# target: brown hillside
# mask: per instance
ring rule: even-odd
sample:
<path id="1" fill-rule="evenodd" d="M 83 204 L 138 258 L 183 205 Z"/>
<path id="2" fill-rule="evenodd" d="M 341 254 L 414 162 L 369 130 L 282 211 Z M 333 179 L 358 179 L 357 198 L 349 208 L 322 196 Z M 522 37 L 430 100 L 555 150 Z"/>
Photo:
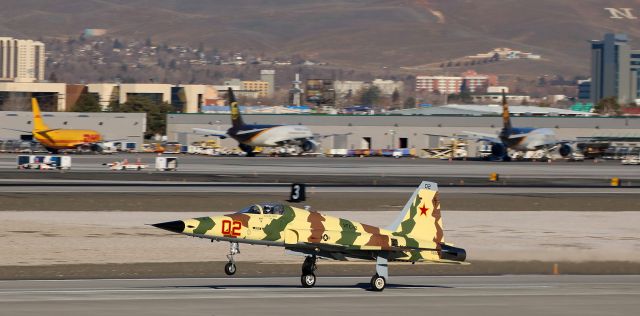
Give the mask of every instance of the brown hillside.
<path id="1" fill-rule="evenodd" d="M 0 35 L 34 38 L 78 36 L 84 28 L 107 28 L 111 36 L 144 38 L 150 37 L 155 41 L 202 43 L 209 47 L 250 50 L 260 53 L 291 55 L 300 54 L 335 64 L 374 69 L 384 66 L 395 67 L 420 65 L 487 51 L 496 47 L 508 47 L 540 54 L 547 60 L 539 62 L 539 67 L 520 66 L 513 69 L 538 74 L 548 73 L 585 74 L 588 70 L 588 40 L 601 37 L 604 32 L 625 32 L 638 41 L 635 46 L 640 47 L 640 20 L 612 20 L 604 7 L 630 7 L 640 17 L 640 1 L 626 0 L 609 1 L 581 0 L 457 0 L 423 1 L 329 0 L 317 1 L 281 0 L 245 0 L 223 1 L 197 0 L 4 0 L 0 14 Z M 497 66 L 480 66 L 489 70 Z M 498 69 L 510 68 L 502 64 Z"/>

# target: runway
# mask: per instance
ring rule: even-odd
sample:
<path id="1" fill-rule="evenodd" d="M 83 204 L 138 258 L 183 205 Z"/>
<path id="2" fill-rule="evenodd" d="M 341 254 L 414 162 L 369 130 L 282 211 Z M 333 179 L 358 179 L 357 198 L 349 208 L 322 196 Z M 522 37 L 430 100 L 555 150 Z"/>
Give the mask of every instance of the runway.
<path id="1" fill-rule="evenodd" d="M 367 291 L 368 277 L 332 277 L 319 275 L 316 288 L 302 289 L 296 277 L 169 279 L 134 279 L 39 281 L 0 281 L 0 305 L 4 315 L 108 315 L 119 314 L 142 315 L 302 315 L 344 315 L 348 314 L 369 315 L 425 314 L 434 315 L 631 315 L 636 313 L 640 296 L 640 275 L 620 276 L 467 276 L 453 277 L 391 276 L 388 287 L 381 293 Z"/>
<path id="2" fill-rule="evenodd" d="M 234 193 L 282 193 L 284 197 L 290 190 L 290 184 L 226 182 L 188 182 L 166 181 L 161 182 L 145 181 L 86 180 L 8 179 L 1 179 L 0 184 L 3 193 L 61 193 L 72 192 L 95 193 L 219 193 L 223 192 Z M 440 183 L 439 191 L 443 193 L 476 194 L 549 194 L 557 195 L 566 194 L 640 194 L 640 187 L 623 187 L 619 188 L 607 186 L 605 182 L 599 187 L 558 187 L 518 186 L 514 187 L 501 185 L 467 186 L 457 184 L 457 186 L 447 186 L 447 183 Z M 418 183 L 408 183 L 402 186 L 320 185 L 313 185 L 306 187 L 309 193 L 405 193 L 410 194 Z"/>
<path id="3" fill-rule="evenodd" d="M 425 176 L 438 177 L 453 176 L 486 178 L 489 173 L 496 172 L 505 177 L 562 178 L 606 178 L 616 176 L 623 176 L 628 179 L 640 179 L 640 166 L 626 166 L 617 161 L 609 161 L 597 163 L 590 161 L 572 163 L 563 161 L 557 161 L 552 163 L 532 162 L 516 162 L 456 161 L 449 162 L 440 160 L 403 158 L 399 159 L 377 157 L 357 158 L 292 157 L 216 157 L 181 155 L 174 155 L 178 157 L 179 165 L 177 173 L 220 174 L 231 175 L 238 174 L 261 175 L 296 175 L 385 176 Z M 150 164 L 151 170 L 143 170 L 144 173 L 151 172 L 156 154 L 119 154 L 117 155 L 72 155 L 72 172 L 126 173 L 128 171 L 111 171 L 101 164 L 127 159 L 135 162 L 139 157 L 142 162 Z M 6 171 L 25 172 L 16 170 L 16 154 L 0 154 L 0 170 Z"/>

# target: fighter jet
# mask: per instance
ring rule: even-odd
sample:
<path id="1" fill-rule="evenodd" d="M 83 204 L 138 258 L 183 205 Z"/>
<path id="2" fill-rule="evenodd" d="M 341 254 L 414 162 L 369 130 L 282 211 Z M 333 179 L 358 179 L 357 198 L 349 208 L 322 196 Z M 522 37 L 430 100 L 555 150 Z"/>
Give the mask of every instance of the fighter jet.
<path id="1" fill-rule="evenodd" d="M 231 242 L 225 271 L 227 275 L 232 275 L 237 271 L 234 256 L 239 253 L 239 243 L 284 247 L 287 252 L 301 254 L 307 256 L 302 265 L 301 283 L 304 288 L 314 287 L 316 280 L 316 263 L 318 258 L 346 261 L 350 259 L 360 259 L 376 261 L 376 274 L 372 276 L 370 283 L 372 290 L 383 291 L 388 281 L 388 261 L 457 264 L 463 264 L 466 258 L 466 251 L 445 242 L 440 207 L 440 202 L 437 183 L 423 181 L 415 191 L 393 223 L 386 228 L 382 228 L 295 207 L 281 204 L 257 204 L 227 215 L 195 218 L 159 223 L 152 226 L 181 234 L 218 241 Z"/>
<path id="2" fill-rule="evenodd" d="M 102 151 L 101 143 L 106 142 L 100 133 L 94 130 L 62 129 L 64 128 L 51 128 L 45 124 L 36 98 L 32 98 L 33 126 L 32 131 L 15 130 L 26 134 L 30 134 L 50 152 L 55 154 L 62 149 L 88 149 L 92 151 Z"/>
<path id="3" fill-rule="evenodd" d="M 201 128 L 192 128 L 195 133 L 219 137 L 223 139 L 228 137 L 232 138 L 238 142 L 240 148 L 249 156 L 253 156 L 255 147 L 280 147 L 290 145 L 299 146 L 303 152 L 311 152 L 315 151 L 318 145 L 314 138 L 334 136 L 340 134 L 322 135 L 314 135 L 310 129 L 306 126 L 300 125 L 253 125 L 245 124 L 242 119 L 238 104 L 234 95 L 233 91 L 230 87 L 228 90 L 228 100 L 231 112 L 231 117 L 232 127 L 225 131 Z"/>
<path id="4" fill-rule="evenodd" d="M 509 108 L 506 99 L 505 91 L 503 89 L 502 94 L 502 111 L 503 127 L 497 135 L 465 131 L 461 133 L 465 136 L 460 136 L 460 138 L 489 142 L 492 146 L 492 156 L 505 161 L 509 161 L 510 157 L 508 153 L 508 149 L 523 152 L 541 150 L 551 150 L 557 148 L 561 156 L 565 157 L 571 154 L 574 149 L 568 144 L 572 141 L 562 141 L 557 139 L 553 130 L 548 128 L 520 127 L 513 127 L 510 118 Z"/>

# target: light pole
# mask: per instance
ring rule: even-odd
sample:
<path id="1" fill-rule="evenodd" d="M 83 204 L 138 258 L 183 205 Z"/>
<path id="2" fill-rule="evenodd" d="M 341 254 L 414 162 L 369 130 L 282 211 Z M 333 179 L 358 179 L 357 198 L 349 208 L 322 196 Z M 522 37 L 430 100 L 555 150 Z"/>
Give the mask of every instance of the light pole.
<path id="1" fill-rule="evenodd" d="M 389 129 L 390 141 L 390 149 L 394 149 L 394 137 L 396 133 L 396 131 L 392 129 L 390 131 Z"/>

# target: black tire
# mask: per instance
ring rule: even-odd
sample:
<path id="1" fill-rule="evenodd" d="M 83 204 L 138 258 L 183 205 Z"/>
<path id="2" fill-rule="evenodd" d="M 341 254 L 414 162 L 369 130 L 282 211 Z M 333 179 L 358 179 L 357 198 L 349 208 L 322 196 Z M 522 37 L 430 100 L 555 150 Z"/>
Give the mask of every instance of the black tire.
<path id="1" fill-rule="evenodd" d="M 379 291 L 383 291 L 386 286 L 386 279 L 383 277 L 377 274 L 372 277 L 370 282 L 371 288 L 371 290 L 381 292 Z"/>
<path id="2" fill-rule="evenodd" d="M 236 267 L 234 263 L 230 262 L 229 262 L 225 265 L 224 270 L 225 268 L 225 273 L 230 276 L 235 274 L 236 272 Z"/>
<path id="3" fill-rule="evenodd" d="M 316 282 L 316 278 L 315 274 L 311 273 L 307 274 L 303 274 L 301 277 L 301 283 L 304 288 L 313 288 Z"/>

